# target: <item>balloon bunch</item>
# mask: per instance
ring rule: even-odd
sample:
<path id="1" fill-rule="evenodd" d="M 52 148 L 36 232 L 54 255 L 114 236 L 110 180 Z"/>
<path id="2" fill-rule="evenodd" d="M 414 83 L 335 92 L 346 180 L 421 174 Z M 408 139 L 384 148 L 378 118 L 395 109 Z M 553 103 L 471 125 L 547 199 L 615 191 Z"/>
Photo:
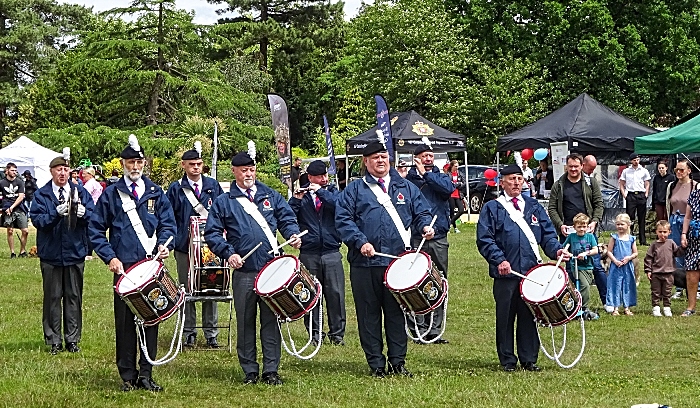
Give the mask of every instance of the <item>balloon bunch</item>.
<path id="1" fill-rule="evenodd" d="M 488 168 L 484 173 L 484 177 L 487 179 L 486 184 L 489 186 L 496 186 L 496 179 L 498 175 L 498 172 L 493 169 Z"/>

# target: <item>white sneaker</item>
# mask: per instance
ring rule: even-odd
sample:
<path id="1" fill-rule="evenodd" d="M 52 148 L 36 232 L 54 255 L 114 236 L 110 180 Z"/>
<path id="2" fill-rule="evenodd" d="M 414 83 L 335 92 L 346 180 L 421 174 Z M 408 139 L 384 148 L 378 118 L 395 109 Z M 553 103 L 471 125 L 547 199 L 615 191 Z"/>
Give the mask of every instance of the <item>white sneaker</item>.
<path id="1" fill-rule="evenodd" d="M 671 299 L 680 299 L 682 296 L 683 292 L 681 289 L 680 291 L 676 291 L 672 296 Z"/>
<path id="2" fill-rule="evenodd" d="M 612 313 L 614 311 L 614 307 L 613 306 L 605 305 L 604 308 L 607 313 Z"/>
<path id="3" fill-rule="evenodd" d="M 454 230 L 456 234 L 457 232 L 457 234 L 461 232 L 458 228 L 455 228 Z"/>
<path id="4" fill-rule="evenodd" d="M 662 315 L 659 306 L 655 306 L 652 308 L 652 312 L 653 316 L 657 317 L 661 317 Z"/>
<path id="5" fill-rule="evenodd" d="M 673 316 L 672 315 L 672 312 L 670 307 L 665 307 L 664 306 L 663 311 L 664 316 L 669 317 Z"/>

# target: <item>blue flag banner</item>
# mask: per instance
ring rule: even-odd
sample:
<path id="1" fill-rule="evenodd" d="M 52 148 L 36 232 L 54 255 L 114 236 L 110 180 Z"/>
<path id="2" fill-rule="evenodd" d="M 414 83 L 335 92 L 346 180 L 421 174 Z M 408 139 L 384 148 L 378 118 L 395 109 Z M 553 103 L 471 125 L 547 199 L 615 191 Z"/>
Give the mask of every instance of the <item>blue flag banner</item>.
<path id="1" fill-rule="evenodd" d="M 327 119 L 325 115 L 323 117 L 324 127 L 327 149 L 328 154 L 330 163 L 329 162 L 328 174 L 332 175 L 336 175 L 336 168 L 334 150 L 333 146 L 329 127 Z"/>
<path id="2" fill-rule="evenodd" d="M 376 109 L 377 127 L 383 134 L 390 161 L 394 162 L 394 153 L 393 142 L 391 132 L 391 123 L 389 115 L 389 111 L 385 99 L 380 95 L 375 95 Z"/>

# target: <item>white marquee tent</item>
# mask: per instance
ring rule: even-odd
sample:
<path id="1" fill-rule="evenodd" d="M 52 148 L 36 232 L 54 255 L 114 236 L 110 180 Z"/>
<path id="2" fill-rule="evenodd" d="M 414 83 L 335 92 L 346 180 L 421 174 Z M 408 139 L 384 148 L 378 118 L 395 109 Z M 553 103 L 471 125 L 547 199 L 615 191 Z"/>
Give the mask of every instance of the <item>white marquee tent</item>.
<path id="1" fill-rule="evenodd" d="M 7 163 L 11 162 L 17 165 L 18 171 L 20 176 L 26 170 L 30 170 L 37 182 L 37 186 L 41 187 L 51 180 L 51 176 L 49 166 L 51 160 L 61 155 L 60 153 L 53 151 L 38 144 L 25 136 L 22 136 L 14 142 L 0 150 L 0 166 L 5 167 Z"/>

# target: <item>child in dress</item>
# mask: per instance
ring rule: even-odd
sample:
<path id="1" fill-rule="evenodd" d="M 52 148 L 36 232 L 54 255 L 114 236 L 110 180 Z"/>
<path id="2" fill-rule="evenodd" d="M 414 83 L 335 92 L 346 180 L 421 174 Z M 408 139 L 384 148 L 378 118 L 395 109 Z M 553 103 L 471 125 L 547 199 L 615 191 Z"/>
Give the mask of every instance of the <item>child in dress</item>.
<path id="1" fill-rule="evenodd" d="M 574 271 L 574 264 L 576 264 L 578 272 L 579 289 L 582 299 L 582 317 L 587 320 L 596 320 L 600 317 L 595 312 L 589 309 L 590 291 L 590 287 L 593 282 L 593 260 L 592 256 L 598 253 L 597 241 L 594 235 L 587 231 L 590 219 L 586 214 L 580 213 L 573 218 L 573 226 L 576 232 L 568 235 L 563 245 L 570 245 L 570 252 L 578 259 L 569 261 L 570 270 Z M 575 280 L 575 271 L 570 274 L 571 278 Z"/>
<path id="2" fill-rule="evenodd" d="M 613 308 L 612 316 L 619 316 L 618 308 L 622 305 L 626 315 L 633 315 L 629 308 L 636 305 L 637 301 L 637 296 L 633 263 L 631 261 L 638 256 L 636 242 L 636 238 L 630 234 L 631 219 L 627 214 L 621 213 L 615 219 L 617 233 L 612 234 L 608 247 L 608 255 L 612 261 L 609 272 L 608 279 L 608 289 L 606 299 L 606 305 Z"/>
<path id="3" fill-rule="evenodd" d="M 668 239 L 670 234 L 670 223 L 665 220 L 659 220 L 656 225 L 656 230 L 657 240 L 651 244 L 644 259 L 644 270 L 651 283 L 652 314 L 655 316 L 661 316 L 661 312 L 659 304 L 661 300 L 664 306 L 663 310 L 665 316 L 672 316 L 671 307 L 671 294 L 674 281 L 673 275 L 675 270 L 675 257 L 682 256 L 683 252 L 681 248 L 672 240 Z"/>

